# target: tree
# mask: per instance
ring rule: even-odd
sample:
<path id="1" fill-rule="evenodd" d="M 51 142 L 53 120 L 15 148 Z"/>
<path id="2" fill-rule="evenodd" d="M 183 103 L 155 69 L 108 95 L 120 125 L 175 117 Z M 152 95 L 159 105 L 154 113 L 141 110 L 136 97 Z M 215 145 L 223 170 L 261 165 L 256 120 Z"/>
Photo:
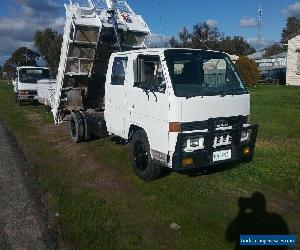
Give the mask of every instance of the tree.
<path id="1" fill-rule="evenodd" d="M 241 77 L 248 87 L 256 85 L 259 79 L 259 72 L 258 67 L 255 62 L 247 57 L 244 56 L 239 58 L 236 63 L 236 66 L 241 76 Z"/>
<path id="2" fill-rule="evenodd" d="M 283 30 L 281 36 L 281 42 L 285 44 L 291 39 L 297 35 L 299 35 L 300 33 L 300 20 L 299 20 L 295 17 L 288 17 L 287 21 L 286 26 Z"/>
<path id="3" fill-rule="evenodd" d="M 216 27 L 212 27 L 208 25 L 205 23 L 197 23 L 193 28 L 193 32 L 190 33 L 186 27 L 184 27 L 182 31 L 179 34 L 179 41 L 177 40 L 173 37 L 170 41 L 171 48 L 172 47 L 193 48 L 198 49 L 218 49 L 221 38 L 221 36 L 217 28 Z"/>
<path id="4" fill-rule="evenodd" d="M 279 54 L 285 51 L 285 50 L 281 44 L 280 43 L 276 43 L 271 46 L 265 49 L 265 52 L 264 57 L 267 58 L 271 56 Z"/>
<path id="5" fill-rule="evenodd" d="M 31 50 L 26 47 L 20 47 L 12 54 L 11 59 L 12 64 L 14 64 L 14 66 L 35 66 L 37 65 L 36 61 L 39 56 L 39 54 L 38 53 Z"/>
<path id="6" fill-rule="evenodd" d="M 206 23 L 198 23 L 200 24 L 196 24 L 193 28 L 193 31 L 191 39 L 192 47 L 194 48 L 203 49 L 208 50 L 206 49 L 218 50 L 220 45 L 221 35 L 217 27 L 212 27 L 210 26 Z"/>
<path id="7" fill-rule="evenodd" d="M 236 36 L 232 37 L 228 36 L 224 38 L 223 38 L 220 44 L 220 50 L 229 54 L 240 56 L 244 56 L 255 53 L 256 51 L 243 37 L 239 36 Z"/>
<path id="8" fill-rule="evenodd" d="M 36 48 L 51 70 L 52 72 L 57 73 L 60 59 L 61 48 L 62 42 L 62 35 L 58 34 L 58 32 L 50 28 L 46 28 L 45 30 L 41 31 L 37 31 L 34 36 L 34 43 Z"/>
<path id="9" fill-rule="evenodd" d="M 174 37 L 171 37 L 170 41 L 169 42 L 170 46 L 173 48 L 180 48 L 181 46 L 180 42 Z"/>
<path id="10" fill-rule="evenodd" d="M 185 26 L 182 31 L 179 33 L 179 37 L 181 42 L 181 47 L 190 47 L 192 46 L 191 41 L 192 33 L 191 35 Z"/>
<path id="11" fill-rule="evenodd" d="M 25 66 L 37 66 L 36 60 L 38 59 L 39 55 L 38 53 L 31 50 L 26 47 L 20 47 L 22 48 L 18 48 L 12 55 L 5 63 L 3 69 L 4 72 L 6 72 L 8 78 L 10 78 L 14 76 L 16 67 Z"/>
<path id="12" fill-rule="evenodd" d="M 234 38 L 228 36 L 224 37 L 219 31 L 217 27 L 212 27 L 204 23 L 198 23 L 193 27 L 193 31 L 191 34 L 185 26 L 179 34 L 179 41 L 173 37 L 171 38 L 170 42 L 170 46 L 176 48 L 180 47 L 187 48 L 191 48 L 208 50 L 209 49 L 222 51 L 234 55 L 243 56 L 251 54 L 255 52 L 255 49 L 242 37 L 238 36 L 232 37 Z"/>
<path id="13" fill-rule="evenodd" d="M 4 78 L 3 77 L 3 68 L 0 64 L 0 79 Z"/>

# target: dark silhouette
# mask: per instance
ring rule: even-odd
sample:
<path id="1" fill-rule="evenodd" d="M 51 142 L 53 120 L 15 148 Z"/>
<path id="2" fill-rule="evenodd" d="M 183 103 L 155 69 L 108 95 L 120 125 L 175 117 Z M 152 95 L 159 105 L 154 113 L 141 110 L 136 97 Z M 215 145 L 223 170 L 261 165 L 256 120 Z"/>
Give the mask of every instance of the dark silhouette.
<path id="1" fill-rule="evenodd" d="M 289 235 L 289 230 L 287 224 L 281 216 L 275 213 L 270 213 L 266 211 L 266 200 L 264 195 L 260 192 L 256 192 L 250 197 L 241 197 L 238 199 L 239 211 L 238 215 L 230 224 L 227 229 L 226 234 L 226 239 L 229 241 L 236 241 L 235 249 L 252 249 L 250 250 L 259 249 L 277 249 L 275 250 L 284 249 L 289 249 L 285 246 L 240 246 L 240 235 Z"/>

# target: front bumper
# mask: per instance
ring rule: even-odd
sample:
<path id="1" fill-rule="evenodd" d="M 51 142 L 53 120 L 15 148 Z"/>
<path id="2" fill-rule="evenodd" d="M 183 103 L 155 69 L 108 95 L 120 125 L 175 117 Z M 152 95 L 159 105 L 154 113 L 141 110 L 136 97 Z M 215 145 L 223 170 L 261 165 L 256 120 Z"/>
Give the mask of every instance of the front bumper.
<path id="1" fill-rule="evenodd" d="M 251 161 L 254 153 L 255 146 L 258 130 L 258 125 L 253 125 L 246 128 L 241 127 L 228 130 L 218 131 L 210 130 L 206 133 L 196 133 L 193 135 L 200 135 L 204 137 L 204 149 L 199 150 L 191 152 L 184 152 L 182 149 L 183 142 L 185 139 L 186 134 L 179 134 L 178 136 L 176 148 L 172 161 L 172 168 L 176 171 L 181 171 L 189 169 L 197 169 L 206 168 L 212 166 L 217 166 L 222 164 L 246 161 Z M 214 149 L 214 140 L 215 136 L 224 134 L 228 133 L 232 136 L 232 141 L 231 145 L 223 146 Z M 225 150 L 229 149 L 231 150 L 231 159 L 221 161 L 213 162 L 213 152 Z M 241 142 L 241 132 L 246 129 L 251 129 L 251 135 L 249 139 L 245 142 Z M 193 158 L 193 164 L 187 166 L 183 166 L 182 161 L 189 158 Z M 244 149 L 249 147 L 250 151 L 248 154 L 244 154 Z M 189 133 L 188 136 L 192 136 Z"/>
<path id="2" fill-rule="evenodd" d="M 35 91 L 28 91 L 28 94 L 22 94 L 18 92 L 18 101 L 29 102 L 33 102 L 38 101 L 38 99 L 37 92 Z"/>

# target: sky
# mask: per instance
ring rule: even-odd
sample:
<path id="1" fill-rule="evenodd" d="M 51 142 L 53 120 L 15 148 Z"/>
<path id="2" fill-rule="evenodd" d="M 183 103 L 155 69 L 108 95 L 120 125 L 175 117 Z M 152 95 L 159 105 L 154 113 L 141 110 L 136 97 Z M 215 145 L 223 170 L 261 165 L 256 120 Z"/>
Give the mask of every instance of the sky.
<path id="1" fill-rule="evenodd" d="M 206 1 L 202 0 L 128 0 L 129 4 L 136 13 L 142 15 L 149 26 L 153 34 L 162 34 L 167 37 L 176 36 L 185 25 L 190 31 L 195 23 L 206 22 L 210 25 L 217 27 L 223 34 L 232 36 L 237 35 L 242 36 L 251 42 L 257 40 L 257 13 L 259 4 L 259 0 L 210 0 Z M 64 24 L 64 9 L 63 4 L 68 0 L 0 0 L 0 64 L 4 63 L 15 49 L 21 46 L 26 46 L 33 49 L 32 39 L 35 31 L 47 27 L 52 27 L 58 31 L 62 32 Z M 260 0 L 263 11 L 263 22 L 262 31 L 263 39 L 266 43 L 280 41 L 281 32 L 285 25 L 287 16 L 295 16 L 300 18 L 300 1 L 292 0 Z"/>

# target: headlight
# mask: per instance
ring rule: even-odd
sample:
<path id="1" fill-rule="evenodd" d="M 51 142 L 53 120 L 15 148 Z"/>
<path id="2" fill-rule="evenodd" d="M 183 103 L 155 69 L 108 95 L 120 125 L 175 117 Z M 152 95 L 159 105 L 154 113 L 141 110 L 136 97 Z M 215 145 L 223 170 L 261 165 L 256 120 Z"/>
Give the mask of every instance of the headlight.
<path id="1" fill-rule="evenodd" d="M 199 138 L 192 138 L 194 139 L 190 139 L 190 147 L 198 147 L 200 142 Z"/>
<path id="2" fill-rule="evenodd" d="M 19 93 L 21 95 L 27 95 L 28 93 L 28 91 L 24 90 L 20 90 Z"/>
<path id="3" fill-rule="evenodd" d="M 249 140 L 250 138 L 251 133 L 251 129 L 247 129 L 249 130 L 243 130 L 241 133 L 241 142 L 244 142 Z"/>
<path id="4" fill-rule="evenodd" d="M 193 151 L 201 149 L 205 148 L 204 147 L 204 137 L 200 137 L 202 136 L 198 137 L 187 138 L 183 144 L 184 151 L 189 152 L 189 151 Z"/>

